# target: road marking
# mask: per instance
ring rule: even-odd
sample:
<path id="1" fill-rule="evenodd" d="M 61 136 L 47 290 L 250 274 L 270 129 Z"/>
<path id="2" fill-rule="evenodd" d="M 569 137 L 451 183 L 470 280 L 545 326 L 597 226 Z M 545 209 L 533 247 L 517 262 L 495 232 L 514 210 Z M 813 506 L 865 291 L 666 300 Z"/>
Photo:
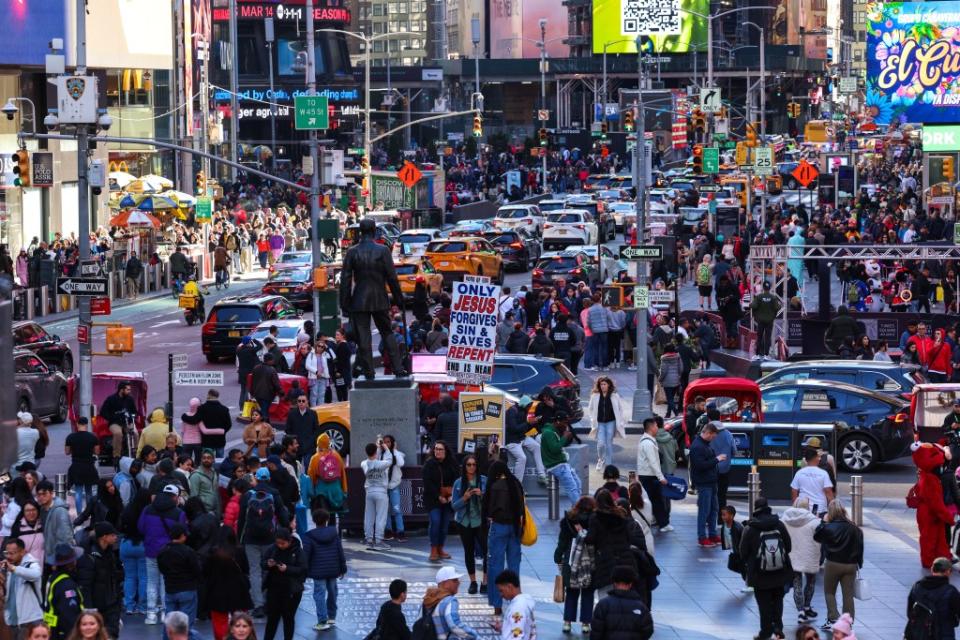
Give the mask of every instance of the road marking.
<path id="1" fill-rule="evenodd" d="M 175 319 L 173 320 L 169 320 L 160 322 L 152 325 L 147 328 L 153 329 L 158 328 L 164 326 L 175 324 L 180 324 L 180 319 Z"/>

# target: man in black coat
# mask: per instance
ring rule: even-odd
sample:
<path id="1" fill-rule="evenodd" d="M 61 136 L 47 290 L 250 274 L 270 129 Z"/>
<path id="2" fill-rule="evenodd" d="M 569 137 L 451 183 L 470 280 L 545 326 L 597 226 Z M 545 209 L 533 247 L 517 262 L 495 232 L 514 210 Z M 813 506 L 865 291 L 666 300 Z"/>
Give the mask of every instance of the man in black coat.
<path id="1" fill-rule="evenodd" d="M 341 272 L 340 303 L 343 313 L 349 317 L 357 344 L 356 366 L 369 381 L 374 378 L 374 370 L 370 321 L 373 320 L 384 343 L 385 350 L 391 363 L 397 364 L 402 363 L 390 320 L 390 302 L 386 293 L 388 286 L 394 301 L 402 305 L 402 292 L 394 267 L 392 255 L 388 248 L 375 242 L 376 223 L 371 218 L 363 218 L 359 224 L 360 242 L 346 251 Z M 400 365 L 393 369 L 397 377 L 405 377 L 406 373 Z"/>
<path id="2" fill-rule="evenodd" d="M 84 606 L 98 610 L 103 617 L 108 634 L 113 638 L 119 637 L 124 574 L 116 547 L 118 532 L 108 521 L 95 524 L 94 536 L 86 547 L 84 555 L 77 560 L 77 579 L 83 598 Z"/>
<path id="3" fill-rule="evenodd" d="M 259 353 L 263 344 L 249 336 L 244 336 L 240 344 L 237 349 L 237 363 L 238 381 L 241 386 L 240 400 L 239 401 L 241 409 L 248 396 L 247 383 L 247 378 L 256 366 L 260 364 Z"/>
<path id="4" fill-rule="evenodd" d="M 459 429 L 457 406 L 454 400 L 450 396 L 446 395 L 441 399 L 440 412 L 437 416 L 436 422 L 434 428 L 434 441 L 439 440 L 446 442 L 449 448 L 452 453 L 459 453 L 459 443 L 457 442 Z"/>
<path id="5" fill-rule="evenodd" d="M 654 634 L 654 623 L 649 609 L 640 596 L 633 588 L 638 579 L 637 573 L 630 566 L 618 566 L 612 571 L 613 588 L 607 597 L 601 599 L 594 610 L 592 624 L 590 631 L 590 640 L 649 640 Z"/>
<path id="6" fill-rule="evenodd" d="M 746 572 L 748 586 L 753 587 L 760 617 L 761 628 L 758 637 L 767 638 L 773 635 L 784 638 L 783 625 L 783 602 L 786 585 L 793 580 L 793 572 L 789 557 L 791 549 L 791 539 L 786 527 L 770 508 L 766 499 L 761 497 L 756 500 L 753 515 L 746 523 L 739 546 L 740 555 Z M 764 552 L 761 560 L 761 546 Z"/>
<path id="7" fill-rule="evenodd" d="M 191 424 L 203 424 L 206 429 L 224 429 L 224 435 L 201 433 L 201 449 L 213 449 L 217 457 L 223 457 L 226 440 L 226 433 L 232 428 L 232 419 L 228 408 L 219 401 L 219 392 L 215 389 L 210 389 L 207 394 L 206 402 L 200 405 L 194 415 L 183 414 L 181 418 L 185 422 Z"/>
<path id="8" fill-rule="evenodd" d="M 297 397 L 296 406 L 288 412 L 284 429 L 288 435 L 292 435 L 296 437 L 300 445 L 298 455 L 300 459 L 308 462 L 315 452 L 316 448 L 316 440 L 320 433 L 320 426 L 316 412 L 309 405 L 306 393 L 302 393 Z"/>
<path id="9" fill-rule="evenodd" d="M 269 413 L 269 408 L 275 397 L 283 395 L 283 390 L 279 378 L 277 370 L 274 366 L 274 356 L 268 352 L 264 357 L 264 361 L 253 369 L 251 377 L 250 392 L 252 396 L 258 403 L 262 416 L 267 417 Z"/>

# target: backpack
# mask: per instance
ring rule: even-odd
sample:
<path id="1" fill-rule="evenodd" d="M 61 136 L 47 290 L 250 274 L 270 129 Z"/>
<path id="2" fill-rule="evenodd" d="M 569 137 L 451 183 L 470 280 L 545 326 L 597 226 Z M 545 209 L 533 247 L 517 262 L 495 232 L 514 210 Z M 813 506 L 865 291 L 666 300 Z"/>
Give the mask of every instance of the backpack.
<path id="1" fill-rule="evenodd" d="M 705 264 L 701 263 L 697 269 L 697 284 L 700 286 L 710 286 L 710 281 L 711 271 L 709 266 Z"/>
<path id="2" fill-rule="evenodd" d="M 935 604 L 929 600 L 921 599 L 918 594 L 919 590 L 915 586 L 911 592 L 915 600 L 908 613 L 908 621 L 903 633 L 904 640 L 937 640 L 941 638 L 938 619 Z"/>
<path id="3" fill-rule="evenodd" d="M 759 546 L 757 554 L 758 565 L 760 572 L 776 572 L 786 568 L 787 557 L 781 532 L 777 530 L 761 532 L 759 539 Z"/>
<path id="4" fill-rule="evenodd" d="M 244 540 L 249 536 L 262 538 L 271 537 L 275 534 L 277 521 L 273 495 L 266 492 L 251 490 L 246 512 L 245 526 L 243 533 Z"/>
<path id="5" fill-rule="evenodd" d="M 340 461 L 335 453 L 331 451 L 325 454 L 319 459 L 318 464 L 319 476 L 322 481 L 334 481 L 341 477 L 342 470 Z"/>
<path id="6" fill-rule="evenodd" d="M 424 607 L 420 617 L 414 623 L 411 633 L 411 640 L 437 640 L 438 636 L 432 619 L 433 613 L 438 604 L 429 609 Z"/>

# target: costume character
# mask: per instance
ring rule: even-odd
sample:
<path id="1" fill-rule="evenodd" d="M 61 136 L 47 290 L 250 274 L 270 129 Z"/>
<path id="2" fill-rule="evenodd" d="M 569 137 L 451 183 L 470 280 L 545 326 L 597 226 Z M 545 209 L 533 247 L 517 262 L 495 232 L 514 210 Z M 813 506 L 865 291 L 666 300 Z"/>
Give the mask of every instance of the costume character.
<path id="1" fill-rule="evenodd" d="M 948 510 L 944 502 L 940 471 L 946 460 L 943 450 L 938 446 L 931 443 L 915 443 L 912 447 L 913 451 L 912 458 L 918 469 L 918 480 L 916 484 L 916 495 L 919 501 L 916 517 L 919 533 L 921 553 L 921 563 L 924 568 L 929 568 L 937 557 L 951 557 L 950 549 L 944 534 L 945 527 L 953 525 L 955 518 Z"/>

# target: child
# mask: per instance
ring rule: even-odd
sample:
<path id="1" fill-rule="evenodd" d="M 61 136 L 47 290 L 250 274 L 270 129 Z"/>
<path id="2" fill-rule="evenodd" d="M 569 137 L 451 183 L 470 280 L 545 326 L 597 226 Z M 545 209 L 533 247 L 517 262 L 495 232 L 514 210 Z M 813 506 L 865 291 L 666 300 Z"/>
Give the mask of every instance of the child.
<path id="1" fill-rule="evenodd" d="M 307 576 L 313 580 L 314 600 L 316 608 L 317 623 L 313 630 L 322 631 L 327 630 L 335 625 L 337 606 L 337 579 L 343 577 L 348 572 L 341 539 L 336 526 L 328 526 L 329 514 L 325 509 L 317 509 L 311 514 L 316 527 L 302 535 L 304 548 L 307 559 Z"/>
<path id="2" fill-rule="evenodd" d="M 368 443 L 365 448 L 367 459 L 361 462 L 361 467 L 365 475 L 365 484 L 364 534 L 367 549 L 381 551 L 387 551 L 392 548 L 383 542 L 383 536 L 389 509 L 388 487 L 387 471 L 392 464 L 392 460 L 377 460 L 380 450 L 384 450 L 385 446 L 381 438 L 378 444 Z"/>
<path id="3" fill-rule="evenodd" d="M 746 580 L 746 571 L 745 564 L 739 554 L 739 549 L 743 531 L 743 525 L 735 521 L 736 509 L 731 505 L 725 505 L 720 510 L 722 525 L 720 534 L 722 549 L 730 552 L 727 566 L 729 570 L 739 573 L 744 580 Z M 744 594 L 752 591 L 751 587 L 746 586 L 741 589 Z"/>

